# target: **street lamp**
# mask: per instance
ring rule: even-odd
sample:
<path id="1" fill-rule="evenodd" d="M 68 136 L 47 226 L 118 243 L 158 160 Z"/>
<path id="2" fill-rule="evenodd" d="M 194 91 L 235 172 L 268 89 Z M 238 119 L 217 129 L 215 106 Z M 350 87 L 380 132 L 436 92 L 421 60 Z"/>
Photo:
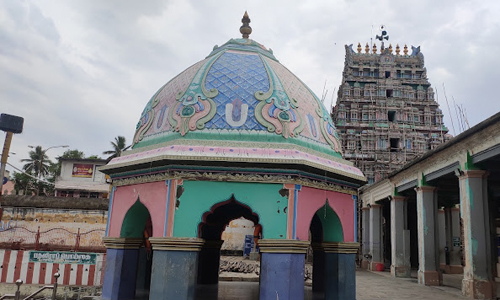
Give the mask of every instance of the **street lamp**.
<path id="1" fill-rule="evenodd" d="M 42 150 L 42 154 L 40 160 L 39 166 L 38 183 L 37 196 L 39 195 L 40 185 L 41 178 L 43 165 L 43 162 L 45 154 L 48 150 L 55 148 L 67 148 L 70 146 L 68 145 L 60 145 L 58 146 L 53 146 L 49 147 L 44 150 Z M 30 148 L 34 149 L 37 147 L 30 145 L 27 146 Z"/>

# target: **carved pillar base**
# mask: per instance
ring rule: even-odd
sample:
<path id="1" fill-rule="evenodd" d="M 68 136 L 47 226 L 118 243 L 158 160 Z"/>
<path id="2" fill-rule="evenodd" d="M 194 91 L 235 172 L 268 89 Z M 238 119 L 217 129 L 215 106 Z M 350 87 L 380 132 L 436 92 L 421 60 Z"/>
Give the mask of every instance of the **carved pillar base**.
<path id="1" fill-rule="evenodd" d="M 260 285 L 260 300 L 274 300 L 278 299 L 304 300 L 304 274 L 305 254 L 309 245 L 308 241 L 289 240 L 281 239 L 261 239 L 259 243 L 261 258 Z"/>
<path id="2" fill-rule="evenodd" d="M 198 255 L 205 241 L 199 238 L 182 238 L 164 237 L 162 238 L 149 238 L 153 248 L 153 263 L 151 280 L 150 295 L 151 300 L 183 299 L 190 300 L 194 299 L 197 276 L 198 259 Z"/>
<path id="3" fill-rule="evenodd" d="M 139 252 L 139 248 L 142 243 L 142 239 L 138 238 L 120 238 L 104 237 L 103 241 L 107 249 L 106 261 L 102 297 L 103 300 L 131 300 L 135 298 L 137 265 Z"/>
<path id="4" fill-rule="evenodd" d="M 336 299 L 349 300 L 356 300 L 356 265 L 355 261 L 357 252 L 359 248 L 359 243 L 347 243 L 339 242 L 337 243 L 322 243 L 323 247 L 325 250 L 325 300 L 332 300 Z"/>
<path id="5" fill-rule="evenodd" d="M 496 281 L 491 281 L 471 280 L 463 279 L 462 284 L 462 294 L 467 297 L 475 299 L 496 299 Z"/>

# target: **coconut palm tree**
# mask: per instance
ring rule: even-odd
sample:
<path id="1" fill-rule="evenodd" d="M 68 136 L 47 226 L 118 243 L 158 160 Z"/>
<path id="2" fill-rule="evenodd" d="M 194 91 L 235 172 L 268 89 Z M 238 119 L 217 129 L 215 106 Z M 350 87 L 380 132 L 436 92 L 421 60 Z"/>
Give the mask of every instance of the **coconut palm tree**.
<path id="1" fill-rule="evenodd" d="M 49 174 L 49 169 L 51 162 L 45 152 L 43 151 L 41 146 L 36 146 L 33 150 L 29 152 L 29 158 L 25 159 L 21 159 L 21 162 L 27 163 L 23 167 L 24 171 L 37 177 L 45 176 Z"/>
<path id="2" fill-rule="evenodd" d="M 125 151 L 130 148 L 130 145 L 126 147 L 126 141 L 125 137 L 121 136 L 117 136 L 114 141 L 110 141 L 113 149 L 112 150 L 104 151 L 103 154 L 106 155 L 110 155 L 107 159 L 108 162 L 114 158 L 117 157 L 121 156 L 122 152 Z"/>

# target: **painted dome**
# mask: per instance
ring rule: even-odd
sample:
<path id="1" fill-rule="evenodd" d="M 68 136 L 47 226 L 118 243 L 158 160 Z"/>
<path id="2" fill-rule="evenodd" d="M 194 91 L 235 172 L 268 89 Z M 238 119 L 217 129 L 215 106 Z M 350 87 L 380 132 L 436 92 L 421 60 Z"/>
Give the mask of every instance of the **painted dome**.
<path id="1" fill-rule="evenodd" d="M 233 39 L 221 46 L 214 46 L 213 51 L 204 59 L 194 64 L 165 84 L 152 96 L 142 113 L 134 134 L 132 150 L 125 153 L 126 155 L 113 160 L 110 165 L 130 162 L 135 155 L 136 160 L 168 158 L 177 159 L 181 156 L 191 160 L 208 160 L 271 163 L 277 164 L 286 163 L 313 165 L 320 169 L 336 170 L 351 177 L 364 178 L 361 172 L 350 163 L 342 159 L 340 141 L 329 113 L 315 94 L 298 78 L 278 61 L 271 50 L 249 38 L 242 25 L 243 38 Z"/>

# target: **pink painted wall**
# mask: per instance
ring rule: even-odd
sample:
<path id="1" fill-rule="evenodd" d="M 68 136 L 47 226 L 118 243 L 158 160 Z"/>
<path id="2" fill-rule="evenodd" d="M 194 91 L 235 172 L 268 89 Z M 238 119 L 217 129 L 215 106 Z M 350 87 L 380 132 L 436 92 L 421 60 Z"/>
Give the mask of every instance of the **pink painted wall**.
<path id="1" fill-rule="evenodd" d="M 127 212 L 137 199 L 139 197 L 141 203 L 148 209 L 152 219 L 154 237 L 162 237 L 164 232 L 168 187 L 163 180 L 159 182 L 147 183 L 134 185 L 117 187 L 114 193 L 112 208 L 109 226 L 108 236 L 113 237 L 119 237 L 124 218 Z"/>
<path id="2" fill-rule="evenodd" d="M 343 228 L 344 242 L 354 242 L 354 236 L 355 232 L 354 227 L 354 202 L 351 195 L 330 191 L 326 191 L 308 187 L 302 187 L 298 194 L 296 230 L 296 235 L 299 240 L 308 240 L 308 234 L 312 218 L 318 209 L 324 206 L 326 198 L 328 198 L 330 207 L 335 211 L 339 218 Z"/>

